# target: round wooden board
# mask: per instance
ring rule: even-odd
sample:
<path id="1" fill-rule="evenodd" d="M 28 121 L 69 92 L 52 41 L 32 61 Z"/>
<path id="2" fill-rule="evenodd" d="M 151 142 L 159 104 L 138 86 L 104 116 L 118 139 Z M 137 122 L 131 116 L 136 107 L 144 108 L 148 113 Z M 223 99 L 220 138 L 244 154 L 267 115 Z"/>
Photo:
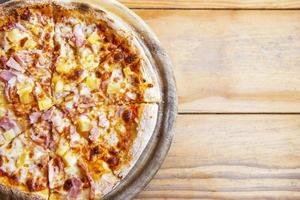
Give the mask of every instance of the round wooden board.
<path id="1" fill-rule="evenodd" d="M 84 3 L 96 8 L 103 9 L 115 15 L 123 20 L 126 24 L 130 26 L 143 48 L 147 57 L 148 57 L 158 76 L 162 99 L 161 103 L 159 103 L 159 110 L 157 124 L 154 132 L 147 146 L 134 167 L 126 177 L 116 188 L 104 197 L 105 200 L 112 199 L 121 200 L 134 198 L 151 180 L 159 169 L 163 162 L 171 145 L 173 134 L 172 130 L 177 113 L 177 101 L 176 85 L 170 59 L 162 47 L 159 41 L 155 35 L 141 18 L 116 0 L 73 0 L 72 2 Z M 0 0 L 0 4 L 6 2 L 5 0 Z M 63 0 L 63 2 L 68 2 L 68 0 Z"/>

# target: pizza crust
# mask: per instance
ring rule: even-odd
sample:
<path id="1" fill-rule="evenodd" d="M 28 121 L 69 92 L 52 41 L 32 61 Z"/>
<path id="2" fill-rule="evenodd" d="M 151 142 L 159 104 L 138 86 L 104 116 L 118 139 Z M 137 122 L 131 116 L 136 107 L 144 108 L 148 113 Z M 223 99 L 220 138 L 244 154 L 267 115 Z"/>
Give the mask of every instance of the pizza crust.
<path id="1" fill-rule="evenodd" d="M 44 200 L 48 199 L 49 191 L 47 190 L 45 190 L 33 193 L 28 193 L 24 192 L 24 188 L 20 187 L 9 187 L 2 184 L 0 184 L 0 199 L 3 200 L 12 200 L 16 199 L 29 200 Z M 1 177 L 0 180 L 0 182 L 7 182 L 9 181 L 5 180 L 5 177 Z"/>
<path id="2" fill-rule="evenodd" d="M 127 24 L 123 22 L 124 21 L 112 13 L 106 10 L 105 11 L 107 13 L 105 16 L 107 20 L 109 25 L 115 30 L 123 37 L 128 38 L 128 39 L 137 50 L 138 53 L 141 58 L 141 69 L 142 77 L 147 81 L 145 82 L 149 83 L 153 85 L 153 87 L 147 88 L 144 95 L 144 99 L 145 103 L 157 103 L 161 101 L 161 94 L 159 84 L 158 75 L 150 61 L 146 55 L 144 50 L 143 47 L 143 43 L 135 31 Z"/>
<path id="3" fill-rule="evenodd" d="M 10 1 L 9 1 L 0 5 L 0 17 L 4 17 L 8 15 L 10 15 L 18 9 L 27 7 L 40 6 L 47 5 L 51 5 L 52 0 L 12 0 Z"/>
<path id="4" fill-rule="evenodd" d="M 135 31 L 129 25 L 125 23 L 118 17 L 112 13 L 109 13 L 111 12 L 104 10 L 107 14 L 105 16 L 110 23 L 108 23 L 114 30 L 118 30 L 117 32 L 123 37 L 128 38 L 132 45 L 136 48 L 138 53 L 141 58 L 142 63 L 141 66 L 142 77 L 146 80 L 146 82 L 151 84 L 154 86 L 153 87 L 146 89 L 144 96 L 145 103 L 157 103 L 161 101 L 161 92 L 160 92 L 158 76 L 153 66 L 150 61 L 146 55 L 144 50 L 143 47 L 143 43 Z"/>
<path id="5" fill-rule="evenodd" d="M 96 189 L 96 195 L 99 199 L 100 198 L 104 196 L 110 192 L 112 191 L 112 189 L 120 183 L 120 179 L 116 177 L 112 173 L 108 173 L 103 175 L 102 176 L 99 181 L 95 181 Z"/>
<path id="6" fill-rule="evenodd" d="M 151 138 L 155 129 L 157 123 L 158 115 L 159 108 L 157 104 L 144 104 L 143 107 L 142 111 L 140 114 L 137 136 L 134 141 L 133 145 L 130 151 L 130 152 L 132 156 L 132 160 L 127 164 L 129 165 L 124 166 L 115 173 L 122 178 L 126 177 L 127 175 L 137 162 L 145 149 Z"/>

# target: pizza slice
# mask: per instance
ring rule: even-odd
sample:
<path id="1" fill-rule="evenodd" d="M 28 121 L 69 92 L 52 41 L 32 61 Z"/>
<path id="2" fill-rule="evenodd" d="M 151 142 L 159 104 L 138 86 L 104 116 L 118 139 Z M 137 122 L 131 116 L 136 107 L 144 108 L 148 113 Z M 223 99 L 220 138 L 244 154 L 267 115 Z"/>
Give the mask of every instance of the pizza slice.
<path id="1" fill-rule="evenodd" d="M 47 175 L 47 169 L 49 157 L 49 153 L 42 148 L 36 145 L 28 138 L 23 134 L 22 134 L 17 137 L 13 139 L 8 143 L 0 147 L 0 184 L 1 188 L 5 191 L 11 192 L 15 194 L 19 192 L 23 192 L 29 196 L 38 199 L 47 199 L 49 194 Z"/>
<path id="2" fill-rule="evenodd" d="M 98 160 L 94 162 L 85 162 L 81 156 L 81 153 L 75 148 L 69 148 L 70 149 L 64 150 L 59 152 L 60 155 L 58 155 L 49 162 L 49 186 L 51 191 L 49 200 L 58 200 L 69 199 L 76 200 L 97 199 L 103 196 L 109 192 L 120 180 L 113 174 L 111 170 L 108 166 L 104 161 Z M 64 144 L 67 146 L 70 144 L 66 143 Z M 66 149 L 64 146 L 60 148 Z"/>
<path id="3" fill-rule="evenodd" d="M 74 131 L 70 132 L 70 143 L 74 143 L 79 136 L 87 141 L 89 145 L 83 145 L 80 149 L 85 159 L 91 161 L 102 160 L 108 163 L 109 168 L 117 175 L 124 178 L 138 159 L 149 141 L 155 127 L 158 113 L 158 105 L 154 104 L 131 104 L 129 105 L 100 105 L 94 106 L 72 116 L 72 121 L 76 128 Z"/>
<path id="4" fill-rule="evenodd" d="M 83 106 L 88 104 L 80 104 L 86 97 L 82 97 L 72 102 L 80 102 L 75 106 L 70 103 L 66 103 L 64 107 L 60 108 L 70 120 L 72 124 L 67 134 L 61 137 L 56 153 L 67 163 L 74 163 L 69 166 L 76 166 L 88 176 L 90 176 L 89 184 L 96 185 L 89 190 L 95 193 L 90 195 L 99 197 L 105 194 L 109 191 L 119 182 L 118 179 L 124 178 L 132 168 L 142 153 L 150 139 L 156 123 L 158 111 L 158 105 L 154 104 L 140 104 L 118 105 L 107 105 L 102 103 Z M 105 172 L 105 176 L 99 176 Z"/>
<path id="5" fill-rule="evenodd" d="M 70 55 L 64 56 L 61 63 L 58 60 L 57 69 L 64 72 L 70 78 L 74 78 L 72 83 L 76 82 L 80 87 L 84 87 L 91 92 L 102 92 L 104 96 L 101 101 L 105 101 L 111 104 L 117 103 L 122 104 L 127 103 L 160 102 L 160 92 L 156 75 L 149 61 L 142 52 L 139 42 L 131 35 L 120 30 L 125 27 L 115 19 L 110 19 L 103 11 L 95 11 L 84 5 L 75 3 L 67 5 L 55 2 L 54 16 L 56 24 L 56 33 L 59 52 L 69 52 Z M 55 88 L 58 93 L 63 93 L 65 90 L 70 92 L 68 81 L 65 77 L 54 81 Z"/>
<path id="6" fill-rule="evenodd" d="M 159 90 L 156 82 L 152 80 L 151 73 L 148 68 L 143 67 L 143 62 L 137 53 L 128 53 L 127 56 L 122 49 L 118 49 L 107 57 L 105 61 L 102 62 L 100 66 L 96 72 L 96 77 L 100 78 L 100 88 L 110 102 L 118 104 L 131 103 L 154 103 L 159 102 Z"/>
<path id="7" fill-rule="evenodd" d="M 52 62 L 52 54 L 54 46 L 53 40 L 54 24 L 52 14 L 52 6 L 36 5 L 23 8 L 23 6 L 15 10 L 6 9 L 5 13 L 10 15 L 9 21 L 2 24 L 0 35 L 1 41 L 0 45 L 1 69 L 8 69 L 26 74 L 34 79 L 34 81 L 39 83 L 48 96 L 51 96 L 51 92 Z"/>

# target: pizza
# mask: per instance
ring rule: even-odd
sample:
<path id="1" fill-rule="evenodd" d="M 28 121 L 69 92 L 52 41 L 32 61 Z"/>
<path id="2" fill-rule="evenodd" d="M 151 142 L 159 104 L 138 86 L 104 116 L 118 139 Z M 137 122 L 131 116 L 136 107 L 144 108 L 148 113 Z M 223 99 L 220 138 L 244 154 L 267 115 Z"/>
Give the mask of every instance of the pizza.
<path id="1" fill-rule="evenodd" d="M 71 200 L 99 199 L 113 190 L 128 174 L 135 165 L 149 141 L 156 126 L 161 95 L 157 76 L 155 70 L 145 53 L 139 39 L 122 20 L 104 9 L 95 8 L 83 3 L 52 1 L 14 1 L 0 5 L 0 172 L 0 189 L 3 194 L 30 199 Z"/>

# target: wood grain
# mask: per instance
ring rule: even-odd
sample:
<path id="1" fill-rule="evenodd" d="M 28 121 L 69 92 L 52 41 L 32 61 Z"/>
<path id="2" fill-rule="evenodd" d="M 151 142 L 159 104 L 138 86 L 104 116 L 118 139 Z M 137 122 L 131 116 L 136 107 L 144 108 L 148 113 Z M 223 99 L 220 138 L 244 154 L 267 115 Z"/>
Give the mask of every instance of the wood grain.
<path id="1" fill-rule="evenodd" d="M 177 124 L 174 143 L 166 160 L 163 166 L 155 178 L 144 191 L 139 195 L 137 199 L 251 199 L 300 199 L 300 139 L 299 135 L 300 121 L 299 115 L 179 115 Z"/>
<path id="2" fill-rule="evenodd" d="M 208 0 L 210 1 L 204 0 L 137 0 L 119 0 L 130 8 L 162 8 L 166 9 L 169 8 L 192 9 L 293 9 L 300 8 L 300 2 L 296 0 L 238 0 Z"/>
<path id="3" fill-rule="evenodd" d="M 270 113 L 279 112 L 300 113 L 300 107 L 300 33 L 300 11 L 287 11 L 269 10 L 261 11 L 247 10 L 235 11 L 231 10 L 219 11 L 211 11 L 199 10 L 195 11 L 173 10 L 135 10 L 150 26 L 156 33 L 173 60 L 179 95 L 179 111 L 186 113 L 212 113 L 219 112 Z"/>

